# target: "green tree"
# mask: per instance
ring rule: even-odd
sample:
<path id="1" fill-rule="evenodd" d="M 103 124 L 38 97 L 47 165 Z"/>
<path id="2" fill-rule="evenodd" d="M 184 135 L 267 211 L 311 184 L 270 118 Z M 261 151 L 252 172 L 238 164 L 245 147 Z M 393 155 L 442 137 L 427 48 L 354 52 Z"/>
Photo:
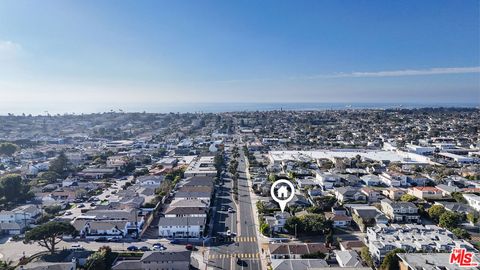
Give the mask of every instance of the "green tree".
<path id="1" fill-rule="evenodd" d="M 395 249 L 386 254 L 386 255 L 379 269 L 382 270 L 399 270 L 399 260 L 396 254 L 399 253 L 405 253 L 406 251 L 402 249 Z"/>
<path id="2" fill-rule="evenodd" d="M 429 217 L 436 222 L 439 222 L 440 216 L 446 211 L 444 207 L 440 205 L 433 205 L 433 206 L 429 208 L 427 212 L 428 212 Z"/>
<path id="3" fill-rule="evenodd" d="M 54 171 L 48 171 L 41 174 L 40 179 L 43 180 L 47 181 L 49 183 L 55 183 L 57 180 L 58 179 L 62 178 L 61 175 Z"/>
<path id="4" fill-rule="evenodd" d="M 460 203 L 468 204 L 467 203 L 467 202 L 465 198 L 464 198 L 462 193 L 458 192 L 453 192 L 451 195 L 454 200 Z"/>
<path id="5" fill-rule="evenodd" d="M 268 236 L 268 235 L 270 232 L 270 228 L 268 224 L 264 222 L 263 221 L 260 225 L 260 231 L 263 235 Z"/>
<path id="6" fill-rule="evenodd" d="M 418 199 L 414 196 L 409 194 L 405 194 L 401 196 L 400 200 L 404 202 L 412 202 L 417 200 Z"/>
<path id="7" fill-rule="evenodd" d="M 451 230 L 453 234 L 459 238 L 464 239 L 471 239 L 471 235 L 470 234 L 467 230 L 460 228 L 454 228 Z"/>
<path id="8" fill-rule="evenodd" d="M 53 221 L 43 224 L 32 229 L 25 234 L 25 242 L 37 242 L 41 246 L 46 248 L 51 254 L 55 254 L 55 247 L 61 240 L 64 235 L 76 235 L 76 229 L 70 223 L 64 222 L 60 222 Z"/>
<path id="9" fill-rule="evenodd" d="M 114 254 L 112 252 L 111 248 L 108 246 L 102 246 L 94 253 L 88 257 L 87 262 L 87 269 L 92 270 L 100 270 L 111 269 L 113 263 L 115 258 Z"/>
<path id="10" fill-rule="evenodd" d="M 369 251 L 369 248 L 365 246 L 361 249 L 361 257 L 366 264 L 370 267 L 374 267 L 374 263 Z"/>
<path id="11" fill-rule="evenodd" d="M 58 175 L 65 176 L 68 170 L 68 159 L 63 151 L 58 156 L 49 163 L 49 171 L 57 173 Z"/>
<path id="12" fill-rule="evenodd" d="M 476 224 L 477 223 L 479 219 L 478 214 L 470 212 L 471 213 L 468 213 L 466 217 L 469 222 L 473 224 Z"/>
<path id="13" fill-rule="evenodd" d="M 11 156 L 17 151 L 19 150 L 19 147 L 15 144 L 10 143 L 6 142 L 4 143 L 0 143 L 0 155 Z"/>
<path id="14" fill-rule="evenodd" d="M 462 220 L 462 214 L 457 213 L 453 212 L 446 211 L 440 216 L 439 221 L 439 226 L 449 229 L 452 229 L 457 227 L 458 225 Z"/>
<path id="15" fill-rule="evenodd" d="M 30 187 L 23 183 L 21 176 L 17 174 L 10 174 L 0 178 L 0 195 L 5 198 L 6 203 L 16 203 L 27 200 L 27 199 L 31 198 L 32 194 L 30 192 Z"/>

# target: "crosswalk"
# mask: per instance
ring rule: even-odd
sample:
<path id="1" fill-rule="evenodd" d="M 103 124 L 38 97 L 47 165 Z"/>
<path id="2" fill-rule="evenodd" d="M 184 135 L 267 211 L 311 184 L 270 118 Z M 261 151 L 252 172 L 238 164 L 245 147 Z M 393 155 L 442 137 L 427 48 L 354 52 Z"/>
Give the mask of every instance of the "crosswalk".
<path id="1" fill-rule="evenodd" d="M 255 242 L 257 241 L 256 237 L 250 237 L 241 236 L 237 237 L 234 237 L 233 240 L 235 242 Z"/>
<path id="2" fill-rule="evenodd" d="M 249 259 L 259 259 L 260 257 L 259 253 L 248 253 L 230 254 L 222 254 L 219 253 L 215 254 L 209 254 L 209 259 L 228 259 L 232 258 Z"/>

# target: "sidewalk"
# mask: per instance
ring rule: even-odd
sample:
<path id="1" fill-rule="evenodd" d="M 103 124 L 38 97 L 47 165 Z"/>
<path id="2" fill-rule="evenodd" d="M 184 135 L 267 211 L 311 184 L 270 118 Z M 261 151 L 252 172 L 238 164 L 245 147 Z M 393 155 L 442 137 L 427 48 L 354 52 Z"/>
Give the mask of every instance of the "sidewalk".
<path id="1" fill-rule="evenodd" d="M 256 205 L 257 201 L 259 201 L 258 197 L 253 191 L 252 193 L 252 188 L 250 178 L 251 178 L 249 170 L 249 162 L 247 157 L 245 156 L 247 182 L 247 184 L 250 196 L 252 202 L 252 206 L 255 230 L 257 238 L 258 247 L 260 252 L 262 269 L 268 269 L 268 265 L 270 265 L 270 261 L 267 261 L 267 254 L 266 250 L 262 246 L 269 243 L 269 238 L 260 233 L 260 223 L 258 217 L 258 211 Z"/>

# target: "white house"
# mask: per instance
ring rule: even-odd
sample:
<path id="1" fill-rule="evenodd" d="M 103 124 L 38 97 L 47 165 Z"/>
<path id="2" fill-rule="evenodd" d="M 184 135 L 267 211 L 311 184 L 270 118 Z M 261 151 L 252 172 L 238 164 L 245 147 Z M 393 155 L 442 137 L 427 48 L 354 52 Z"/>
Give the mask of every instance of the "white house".
<path id="1" fill-rule="evenodd" d="M 467 201 L 469 205 L 477 211 L 480 211 L 480 196 L 473 194 L 463 194 L 463 196 Z"/>
<path id="2" fill-rule="evenodd" d="M 201 238 L 204 229 L 206 218 L 202 217 L 165 217 L 160 219 L 158 224 L 159 234 L 160 237 L 169 238 Z"/>

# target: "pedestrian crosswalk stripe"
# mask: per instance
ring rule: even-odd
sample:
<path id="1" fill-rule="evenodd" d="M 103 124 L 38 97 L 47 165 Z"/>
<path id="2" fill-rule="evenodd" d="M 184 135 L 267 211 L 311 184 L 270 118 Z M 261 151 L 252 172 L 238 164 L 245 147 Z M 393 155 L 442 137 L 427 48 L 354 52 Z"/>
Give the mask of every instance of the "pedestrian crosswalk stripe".
<path id="1" fill-rule="evenodd" d="M 257 241 L 256 237 L 252 237 L 238 236 L 240 237 L 235 237 L 232 239 L 236 242 L 255 242 Z"/>
<path id="2" fill-rule="evenodd" d="M 228 254 L 224 254 L 216 253 L 214 254 L 209 254 L 208 259 L 228 259 L 233 258 L 250 259 L 254 259 L 254 260 L 259 258 L 259 253 L 246 253 Z"/>

